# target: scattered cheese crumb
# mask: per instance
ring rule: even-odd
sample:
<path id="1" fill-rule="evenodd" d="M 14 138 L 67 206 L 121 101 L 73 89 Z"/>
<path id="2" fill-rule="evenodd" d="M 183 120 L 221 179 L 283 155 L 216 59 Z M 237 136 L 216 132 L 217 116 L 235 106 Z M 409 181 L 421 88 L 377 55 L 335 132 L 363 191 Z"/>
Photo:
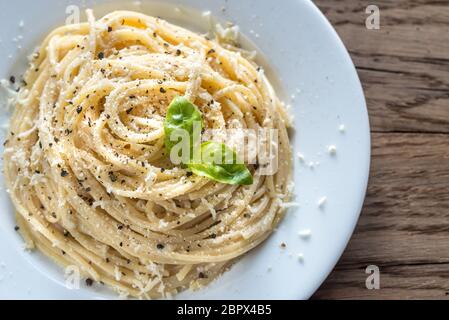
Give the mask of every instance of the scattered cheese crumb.
<path id="1" fill-rule="evenodd" d="M 344 124 L 341 124 L 338 129 L 339 131 L 339 132 L 343 133 L 347 130 L 346 129 Z"/>
<path id="2" fill-rule="evenodd" d="M 336 155 L 336 153 L 337 149 L 335 145 L 330 145 L 328 148 L 328 153 L 331 155 Z"/>
<path id="3" fill-rule="evenodd" d="M 212 216 L 213 220 L 217 220 L 216 219 L 217 214 L 216 211 L 211 203 L 209 203 L 206 199 L 202 198 L 201 197 L 201 202 L 210 212 Z"/>
<path id="4" fill-rule="evenodd" d="M 25 21 L 21 20 L 19 22 L 19 28 L 23 28 L 24 26 L 24 22 Z"/>
<path id="5" fill-rule="evenodd" d="M 322 197 L 318 200 L 318 204 L 317 202 L 319 208 L 323 208 L 327 200 L 327 198 L 328 197 L 324 196 Z"/>
<path id="6" fill-rule="evenodd" d="M 230 44 L 236 44 L 238 40 L 240 31 L 239 26 L 235 25 L 224 27 L 220 24 L 216 24 L 215 27 L 215 33 L 218 39 L 222 42 Z M 203 15 L 204 17 L 204 12 Z"/>
<path id="7" fill-rule="evenodd" d="M 280 207 L 288 209 L 288 208 L 299 207 L 300 207 L 299 203 L 297 202 L 281 202 L 280 205 Z"/>
<path id="8" fill-rule="evenodd" d="M 297 256 L 299 262 L 303 263 L 304 261 L 304 255 L 302 253 L 298 253 Z"/>
<path id="9" fill-rule="evenodd" d="M 305 160 L 305 159 L 304 155 L 299 152 L 298 151 L 297 156 L 300 162 L 304 162 Z"/>
<path id="10" fill-rule="evenodd" d="M 310 238 L 310 237 L 312 233 L 310 229 L 305 229 L 300 231 L 299 230 L 298 234 L 301 238 L 306 239 Z"/>

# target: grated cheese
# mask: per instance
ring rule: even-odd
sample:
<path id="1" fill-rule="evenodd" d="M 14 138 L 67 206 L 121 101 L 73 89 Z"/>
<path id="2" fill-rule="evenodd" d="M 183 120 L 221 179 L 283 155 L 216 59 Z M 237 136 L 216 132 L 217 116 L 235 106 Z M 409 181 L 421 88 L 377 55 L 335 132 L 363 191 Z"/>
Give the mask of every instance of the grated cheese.
<path id="1" fill-rule="evenodd" d="M 332 156 L 336 155 L 337 149 L 335 145 L 331 145 L 329 146 L 328 147 L 328 153 Z"/>
<path id="2" fill-rule="evenodd" d="M 317 203 L 319 208 L 323 208 L 326 202 L 327 202 L 327 198 L 328 197 L 324 196 L 320 198 Z"/>
<path id="3" fill-rule="evenodd" d="M 310 229 L 306 229 L 299 231 L 298 234 L 302 239 L 306 239 L 310 238 L 312 233 Z"/>

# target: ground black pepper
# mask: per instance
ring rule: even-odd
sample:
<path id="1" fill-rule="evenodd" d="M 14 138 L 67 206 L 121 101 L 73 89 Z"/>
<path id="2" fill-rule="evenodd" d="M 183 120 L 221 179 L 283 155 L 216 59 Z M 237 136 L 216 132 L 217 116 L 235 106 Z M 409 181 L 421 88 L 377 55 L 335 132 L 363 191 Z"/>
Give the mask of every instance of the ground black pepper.
<path id="1" fill-rule="evenodd" d="M 113 182 L 117 181 L 117 177 L 111 170 L 108 174 L 111 181 Z"/>

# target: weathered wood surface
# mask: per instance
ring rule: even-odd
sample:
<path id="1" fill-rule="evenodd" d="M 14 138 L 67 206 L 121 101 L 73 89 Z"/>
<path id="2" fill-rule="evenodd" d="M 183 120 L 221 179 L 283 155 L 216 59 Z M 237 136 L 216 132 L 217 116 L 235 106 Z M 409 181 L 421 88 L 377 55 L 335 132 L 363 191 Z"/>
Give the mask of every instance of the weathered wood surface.
<path id="1" fill-rule="evenodd" d="M 335 27 L 348 49 L 358 70 L 366 95 L 372 131 L 372 163 L 368 193 L 358 226 L 344 254 L 335 269 L 313 298 L 324 299 L 390 299 L 449 298 L 449 1 L 411 0 L 366 1 L 356 0 L 316 0 L 315 2 Z M 368 290 L 365 286 L 365 268 L 372 264 L 380 267 L 380 290 Z M 367 4 L 376 4 L 380 9 L 380 30 L 367 30 L 365 26 Z"/>

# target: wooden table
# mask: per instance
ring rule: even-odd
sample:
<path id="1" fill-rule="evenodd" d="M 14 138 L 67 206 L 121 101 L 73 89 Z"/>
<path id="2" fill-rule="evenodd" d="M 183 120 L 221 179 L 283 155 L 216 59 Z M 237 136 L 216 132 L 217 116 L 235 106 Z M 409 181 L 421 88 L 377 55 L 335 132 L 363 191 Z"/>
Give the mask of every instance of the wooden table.
<path id="1" fill-rule="evenodd" d="M 335 269 L 312 298 L 321 299 L 399 299 L 422 298 L 440 299 L 449 297 L 449 1 L 415 0 L 316 0 L 315 2 L 335 27 L 348 49 L 356 66 L 364 88 L 369 112 L 372 136 L 372 156 L 370 180 L 364 207 L 356 230 L 346 250 Z M 368 30 L 365 26 L 365 7 L 370 4 L 376 4 L 380 10 L 380 30 Z M 366 274 L 364 269 L 369 265 L 377 265 L 380 269 L 380 290 L 368 290 L 365 285 Z"/>

